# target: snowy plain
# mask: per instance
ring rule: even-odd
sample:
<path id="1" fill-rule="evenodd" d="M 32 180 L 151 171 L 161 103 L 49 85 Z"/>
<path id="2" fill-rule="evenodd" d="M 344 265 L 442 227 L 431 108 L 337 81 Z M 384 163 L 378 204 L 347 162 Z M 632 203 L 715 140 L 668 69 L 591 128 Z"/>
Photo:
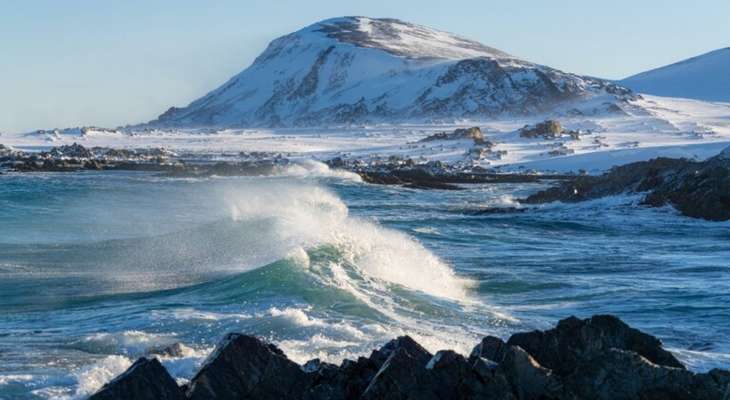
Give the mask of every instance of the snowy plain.
<path id="1" fill-rule="evenodd" d="M 730 144 L 730 103 L 713 102 L 644 95 L 631 102 L 625 115 L 583 116 L 557 116 L 565 129 L 581 131 L 578 141 L 566 135 L 557 139 L 532 139 L 519 136 L 519 128 L 554 116 L 547 115 L 482 121 L 465 120 L 447 124 L 388 124 L 315 128 L 261 129 L 116 129 L 76 128 L 0 136 L 0 143 L 28 151 L 37 151 L 64 144 L 78 143 L 88 147 L 140 148 L 163 147 L 174 151 L 224 158 L 238 156 L 242 153 L 259 152 L 279 153 L 291 159 L 325 160 L 339 157 L 369 161 L 386 160 L 392 156 L 411 158 L 419 162 L 437 160 L 448 163 L 493 168 L 498 171 L 579 172 L 599 173 L 613 166 L 663 156 L 702 159 L 715 155 Z M 501 155 L 475 160 L 468 155 L 474 143 L 469 140 L 418 142 L 423 138 L 438 132 L 449 132 L 457 128 L 479 126 L 487 139 L 495 144 L 492 151 Z M 572 154 L 550 155 L 550 151 L 558 147 Z"/>

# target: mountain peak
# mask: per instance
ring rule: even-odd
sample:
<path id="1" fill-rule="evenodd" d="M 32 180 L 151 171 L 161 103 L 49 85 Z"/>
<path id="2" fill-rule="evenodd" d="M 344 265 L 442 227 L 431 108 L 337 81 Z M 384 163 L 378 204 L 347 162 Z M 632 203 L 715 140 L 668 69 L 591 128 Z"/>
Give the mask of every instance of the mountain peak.
<path id="1" fill-rule="evenodd" d="M 629 92 L 609 82 L 567 73 L 514 58 L 501 51 L 459 36 L 423 26 L 388 18 L 342 17 L 321 21 L 274 40 L 252 65 L 218 88 L 183 108 L 171 108 L 151 124 L 167 126 L 316 126 L 357 123 L 419 121 L 441 121 L 468 118 L 491 118 L 509 114 L 532 114 L 547 111 L 570 102 L 600 96 L 606 97 L 598 106 L 591 106 L 588 112 L 599 112 Z"/>
<path id="2" fill-rule="evenodd" d="M 323 20 L 304 29 L 299 32 L 315 32 L 323 34 L 330 39 L 360 47 L 379 49 L 394 55 L 410 58 L 463 59 L 480 57 L 499 58 L 515 58 L 504 52 L 454 34 L 391 18 L 374 18 L 359 16 L 351 16 Z"/>

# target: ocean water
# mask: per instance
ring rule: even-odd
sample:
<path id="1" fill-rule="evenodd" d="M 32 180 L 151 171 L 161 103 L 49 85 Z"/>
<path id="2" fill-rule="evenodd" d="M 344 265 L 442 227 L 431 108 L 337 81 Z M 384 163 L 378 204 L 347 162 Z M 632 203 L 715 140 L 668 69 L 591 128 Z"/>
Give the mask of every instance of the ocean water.
<path id="1" fill-rule="evenodd" d="M 167 179 L 148 173 L 0 174 L 0 399 L 83 399 L 152 348 L 180 342 L 188 346 L 181 357 L 163 357 L 163 363 L 180 382 L 187 380 L 224 334 L 233 331 L 259 335 L 273 341 L 299 363 L 315 357 L 334 362 L 364 354 L 394 337 L 408 333 L 431 350 L 450 348 L 466 353 L 487 333 L 507 338 L 511 332 L 550 327 L 561 317 L 611 313 L 658 337 L 695 371 L 730 365 L 730 225 L 683 218 L 670 208 L 652 209 L 637 207 L 638 198 L 625 196 L 572 205 L 548 204 L 517 213 L 473 215 L 485 207 L 516 207 L 514 199 L 539 189 L 541 185 L 476 185 L 462 191 L 427 191 L 361 184 L 352 174 L 334 172 L 314 163 L 277 177 L 250 178 Z"/>

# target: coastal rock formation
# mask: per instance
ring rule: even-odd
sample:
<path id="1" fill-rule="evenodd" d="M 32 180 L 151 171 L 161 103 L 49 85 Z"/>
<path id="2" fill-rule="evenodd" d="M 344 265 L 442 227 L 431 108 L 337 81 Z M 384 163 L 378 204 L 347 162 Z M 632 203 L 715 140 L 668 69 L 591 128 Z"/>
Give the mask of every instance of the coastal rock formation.
<path id="1" fill-rule="evenodd" d="M 489 142 L 485 139 L 484 135 L 479 127 L 472 127 L 470 128 L 459 128 L 450 133 L 444 132 L 440 132 L 429 136 L 419 141 L 426 142 L 440 140 L 473 140 L 474 144 L 479 145 L 483 145 L 486 147 L 492 147 L 493 143 Z"/>
<path id="2" fill-rule="evenodd" d="M 325 162 L 332 168 L 344 169 L 358 174 L 364 182 L 375 184 L 390 185 L 400 185 L 411 188 L 424 189 L 459 190 L 459 184 L 529 183 L 547 180 L 558 180 L 571 178 L 572 176 L 546 174 L 542 175 L 521 173 L 502 173 L 488 172 L 484 168 L 456 166 L 437 161 L 432 161 L 417 164 L 413 159 L 404 159 L 390 160 L 384 163 L 363 163 L 358 160 L 351 160 L 340 158 L 335 158 Z"/>
<path id="3" fill-rule="evenodd" d="M 54 147 L 48 151 L 36 153 L 28 153 L 19 151 L 0 145 L 0 171 L 5 170 L 16 172 L 64 172 L 114 170 L 159 172 L 169 177 L 247 176 L 261 176 L 279 173 L 281 169 L 289 164 L 289 160 L 278 154 L 257 154 L 253 155 L 241 154 L 237 160 L 227 161 L 219 161 L 194 159 L 191 162 L 164 148 L 120 149 L 100 147 L 88 148 L 76 143 Z"/>
<path id="4" fill-rule="evenodd" d="M 596 316 L 583 320 L 573 317 L 560 321 L 555 329 L 514 334 L 507 342 L 488 335 L 478 344 L 467 358 L 448 349 L 432 354 L 408 336 L 396 338 L 366 357 L 344 361 L 338 366 L 315 359 L 301 365 L 289 360 L 280 349 L 255 337 L 238 334 L 227 335 L 188 384 L 184 393 L 156 360 L 140 359 L 126 372 L 103 387 L 92 399 L 232 399 L 300 399 L 304 400 L 387 399 L 420 399 L 571 400 L 586 399 L 643 400 L 690 399 L 725 400 L 730 392 L 730 372 L 717 369 L 700 374 L 689 371 L 652 336 L 632 328 L 614 316 Z"/>
<path id="5" fill-rule="evenodd" d="M 91 396 L 88 400 L 113 400 L 124 399 L 147 400 L 182 400 L 186 398 L 184 392 L 157 359 L 140 358 L 126 371 L 102 387 L 98 392 Z"/>
<path id="6" fill-rule="evenodd" d="M 573 139 L 579 139 L 581 134 L 577 131 L 569 130 L 564 129 L 560 122 L 556 120 L 545 120 L 545 121 L 532 125 L 527 125 L 520 129 L 519 133 L 522 138 L 541 138 L 549 140 L 557 139 L 564 135 L 568 135 Z"/>
<path id="7" fill-rule="evenodd" d="M 612 348 L 634 352 L 655 364 L 676 368 L 684 368 L 680 362 L 669 352 L 663 349 L 659 340 L 652 336 L 630 327 L 618 318 L 608 315 L 602 315 L 583 320 L 572 317 L 560 321 L 554 329 L 514 334 L 508 341 L 508 345 L 519 346 L 529 353 L 542 365 L 553 370 L 562 375 L 573 372 L 582 360 L 587 360 Z"/>
<path id="8" fill-rule="evenodd" d="M 215 351 L 191 381 L 187 394 L 188 398 L 195 400 L 214 399 L 278 399 L 297 398 L 301 396 L 303 388 L 307 386 L 309 379 L 300 366 L 290 360 L 274 345 L 265 343 L 254 337 L 238 334 L 228 334 Z"/>
<path id="9" fill-rule="evenodd" d="M 569 202 L 577 202 L 625 193 L 647 193 L 642 203 L 655 208 L 670 204 L 685 216 L 717 221 L 730 220 L 730 149 L 726 149 L 720 154 L 705 161 L 698 162 L 685 159 L 657 158 L 652 160 L 633 163 L 617 167 L 600 176 L 578 176 L 553 187 L 534 194 L 520 201 L 529 204 L 536 204 L 556 201 Z"/>

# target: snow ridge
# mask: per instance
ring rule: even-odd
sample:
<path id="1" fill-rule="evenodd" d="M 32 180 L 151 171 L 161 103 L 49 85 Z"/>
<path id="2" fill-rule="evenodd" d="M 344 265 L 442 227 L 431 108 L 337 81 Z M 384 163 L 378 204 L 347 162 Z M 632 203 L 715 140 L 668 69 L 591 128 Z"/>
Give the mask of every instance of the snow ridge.
<path id="1" fill-rule="evenodd" d="M 730 47 L 710 52 L 662 67 L 651 70 L 632 76 L 620 81 L 620 84 L 640 92 L 659 96 L 678 97 L 709 101 L 730 102 Z"/>

